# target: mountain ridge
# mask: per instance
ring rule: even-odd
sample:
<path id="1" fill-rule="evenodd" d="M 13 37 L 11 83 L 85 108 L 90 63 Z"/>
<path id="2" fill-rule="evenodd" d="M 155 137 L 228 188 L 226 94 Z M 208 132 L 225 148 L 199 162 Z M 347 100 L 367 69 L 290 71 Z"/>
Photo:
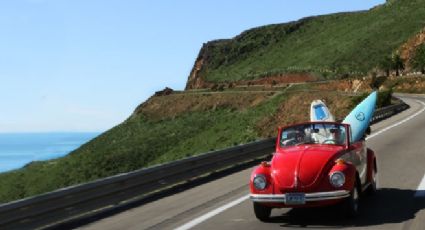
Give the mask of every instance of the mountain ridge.
<path id="1" fill-rule="evenodd" d="M 402 45 L 425 28 L 425 0 L 398 0 L 379 5 L 365 11 L 348 12 L 308 17 L 295 21 L 285 23 L 265 25 L 247 30 L 230 39 L 218 39 L 203 44 L 196 59 L 186 85 L 186 89 L 194 89 L 207 88 L 214 84 L 220 84 L 237 83 L 243 80 L 252 80 L 289 74 L 302 74 L 313 75 L 320 79 L 338 79 L 348 76 L 358 76 L 365 75 L 378 68 L 385 58 L 400 50 Z"/>

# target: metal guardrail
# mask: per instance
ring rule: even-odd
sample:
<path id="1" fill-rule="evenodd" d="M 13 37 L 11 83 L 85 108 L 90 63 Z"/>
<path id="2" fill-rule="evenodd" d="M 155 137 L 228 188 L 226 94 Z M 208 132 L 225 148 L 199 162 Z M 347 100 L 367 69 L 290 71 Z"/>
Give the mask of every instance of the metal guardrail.
<path id="1" fill-rule="evenodd" d="M 143 194 L 147 194 L 202 175 L 233 166 L 258 158 L 264 158 L 268 156 L 274 151 L 275 143 L 275 137 L 222 150 L 211 152 L 165 164 L 152 167 L 110 177 L 83 184 L 65 188 L 52 192 L 0 205 L 0 229 L 31 229 L 52 226 L 66 220 L 79 217 L 94 210 L 110 207 Z M 375 123 L 408 108 L 407 104 L 403 103 L 376 110 L 372 120 Z"/>
<path id="2" fill-rule="evenodd" d="M 382 108 L 376 110 L 373 117 L 372 116 L 371 124 L 374 124 L 382 120 L 392 116 L 396 114 L 409 108 L 409 105 L 408 105 L 404 103 L 399 103 L 401 104 L 392 105 Z"/>
<path id="3" fill-rule="evenodd" d="M 249 160 L 261 157 L 265 157 L 273 152 L 275 144 L 274 138 L 259 141 L 222 150 L 207 153 L 169 163 L 114 176 L 83 184 L 62 189 L 41 195 L 1 205 L 0 206 L 0 229 L 31 229 L 46 226 L 69 218 L 78 215 L 105 207 L 118 204 L 123 201 L 128 200 L 142 194 L 149 193 L 205 174 Z"/>

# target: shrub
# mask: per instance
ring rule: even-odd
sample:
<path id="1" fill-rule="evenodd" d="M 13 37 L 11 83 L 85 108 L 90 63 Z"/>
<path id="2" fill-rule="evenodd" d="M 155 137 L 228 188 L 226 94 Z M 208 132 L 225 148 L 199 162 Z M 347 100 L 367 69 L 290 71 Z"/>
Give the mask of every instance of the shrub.
<path id="1" fill-rule="evenodd" d="M 379 108 L 391 105 L 391 100 L 393 91 L 392 87 L 391 89 L 378 92 L 377 100 L 376 104 L 376 108 Z M 355 97 L 354 96 L 351 100 L 351 105 L 353 108 L 363 101 L 370 93 L 363 93 L 362 95 Z"/>
<path id="2" fill-rule="evenodd" d="M 418 47 L 412 60 L 411 59 L 411 64 L 414 69 L 418 71 L 421 71 L 422 74 L 425 74 L 425 43 Z"/>

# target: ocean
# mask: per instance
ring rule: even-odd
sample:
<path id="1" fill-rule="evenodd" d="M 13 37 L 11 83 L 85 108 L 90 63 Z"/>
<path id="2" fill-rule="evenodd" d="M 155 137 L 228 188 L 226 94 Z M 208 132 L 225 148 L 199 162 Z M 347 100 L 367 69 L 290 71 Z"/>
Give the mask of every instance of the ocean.
<path id="1" fill-rule="evenodd" d="M 33 161 L 48 160 L 64 156 L 100 134 L 98 133 L 0 133 L 0 173 L 11 170 L 20 168 Z"/>

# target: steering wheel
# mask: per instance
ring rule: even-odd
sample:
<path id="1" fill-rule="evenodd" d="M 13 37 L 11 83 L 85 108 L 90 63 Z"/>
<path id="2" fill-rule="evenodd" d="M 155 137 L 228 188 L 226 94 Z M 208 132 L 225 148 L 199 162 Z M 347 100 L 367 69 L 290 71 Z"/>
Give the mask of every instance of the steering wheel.
<path id="1" fill-rule="evenodd" d="M 336 141 L 332 139 L 329 139 L 325 140 L 321 143 L 324 144 L 325 144 L 329 142 L 331 144 L 336 144 Z"/>

